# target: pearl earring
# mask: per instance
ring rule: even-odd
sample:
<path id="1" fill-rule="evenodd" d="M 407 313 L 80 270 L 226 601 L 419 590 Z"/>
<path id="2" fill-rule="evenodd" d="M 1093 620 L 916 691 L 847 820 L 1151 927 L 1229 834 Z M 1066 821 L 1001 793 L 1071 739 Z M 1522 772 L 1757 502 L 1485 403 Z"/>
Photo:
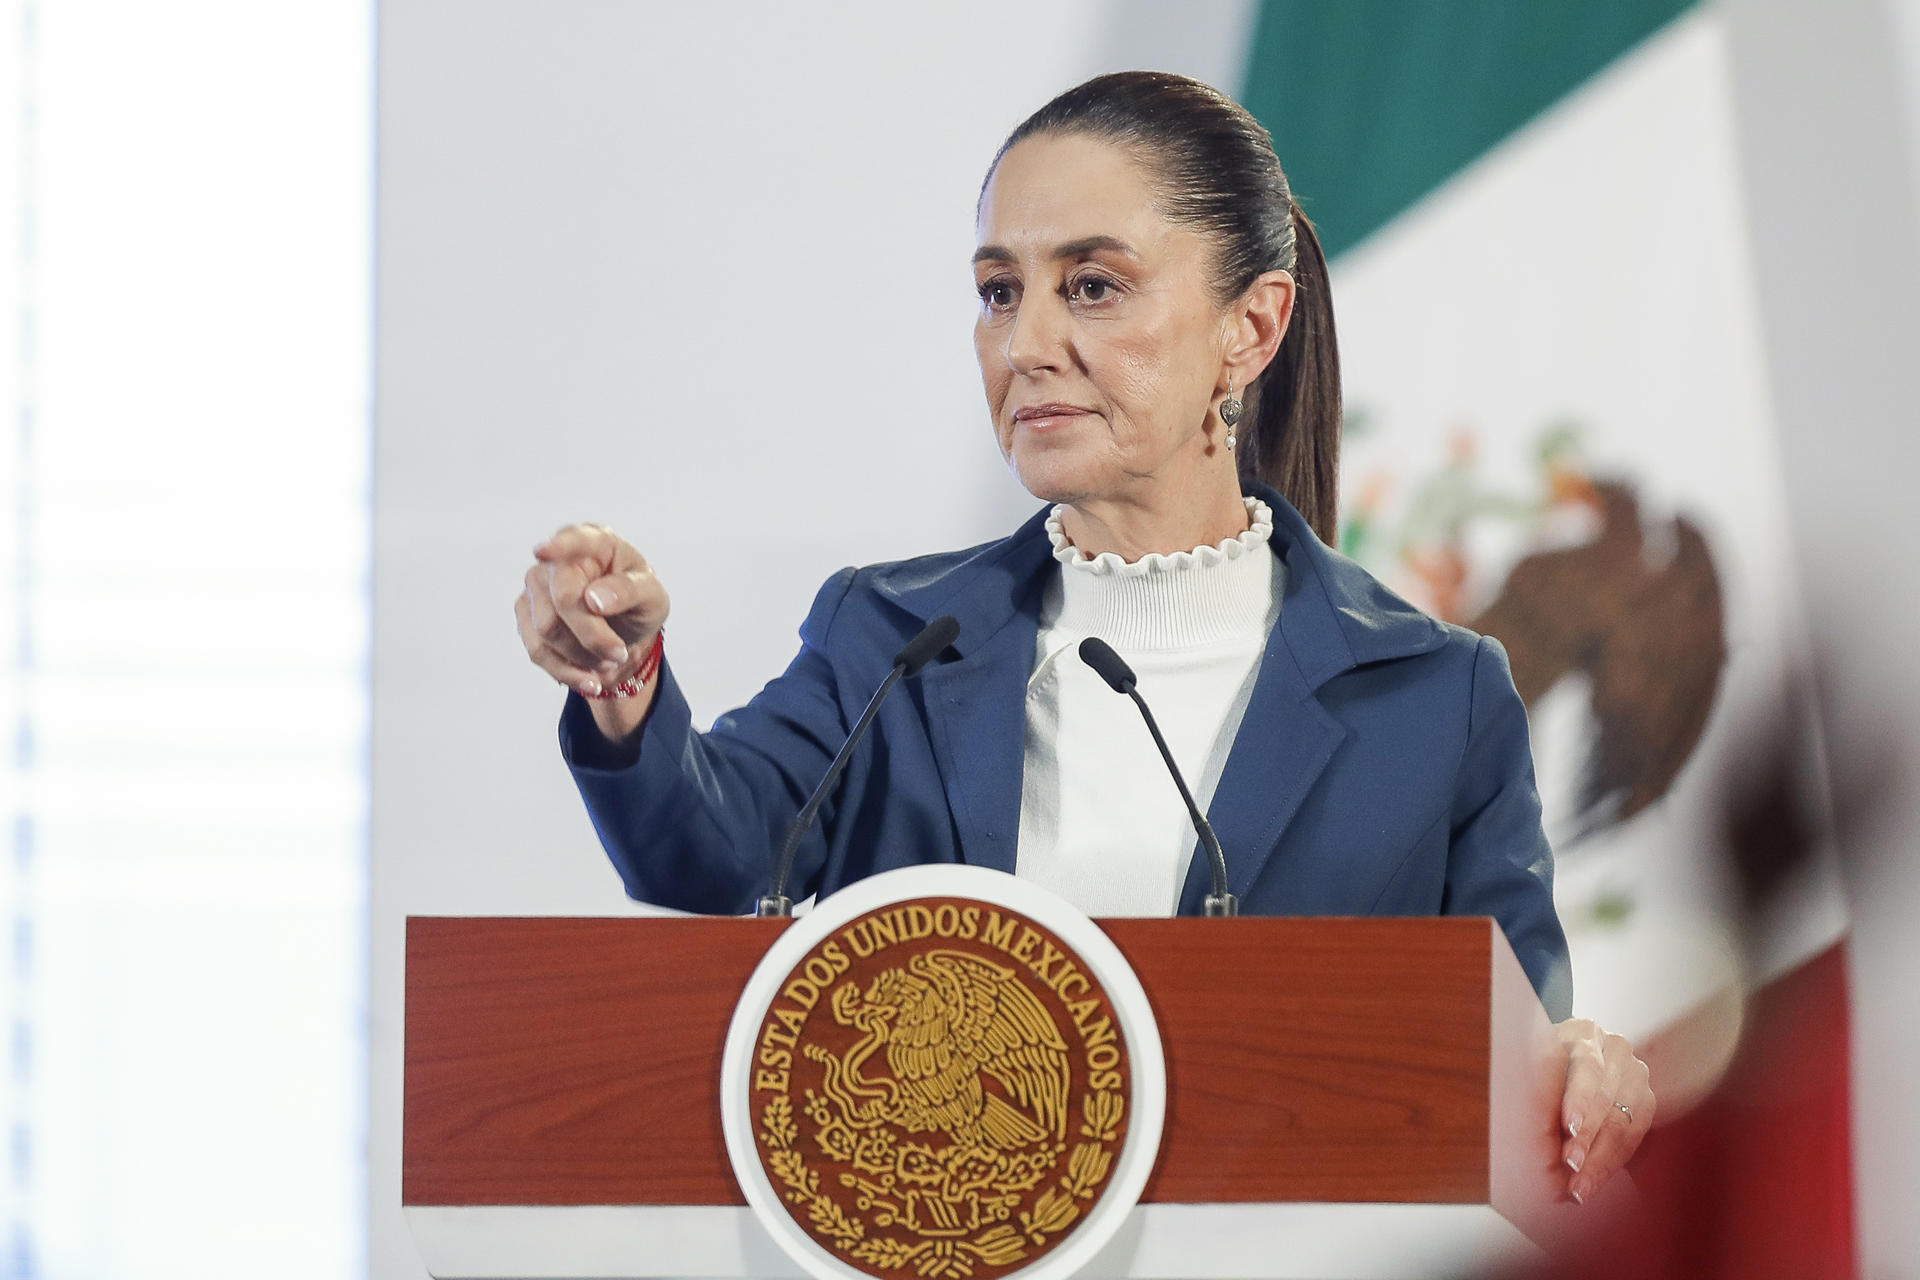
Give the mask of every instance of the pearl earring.
<path id="1" fill-rule="evenodd" d="M 1225 444 L 1229 451 L 1235 450 L 1237 442 L 1236 427 L 1241 418 L 1243 410 L 1243 402 L 1233 396 L 1233 383 L 1230 378 L 1226 398 L 1220 403 L 1218 411 L 1221 420 L 1227 429 Z"/>

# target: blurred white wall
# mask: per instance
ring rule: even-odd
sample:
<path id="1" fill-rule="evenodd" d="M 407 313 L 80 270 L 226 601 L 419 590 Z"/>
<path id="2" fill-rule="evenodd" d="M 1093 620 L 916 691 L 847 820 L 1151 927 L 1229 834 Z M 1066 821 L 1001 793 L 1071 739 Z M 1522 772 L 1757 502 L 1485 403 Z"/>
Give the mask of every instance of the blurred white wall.
<path id="1" fill-rule="evenodd" d="M 256 1274 L 268 1258 L 282 1280 L 336 1280 L 361 1269 L 364 1180 L 369 313 L 373 6 L 360 1 L 0 0 L 0 1280 L 216 1280 Z"/>

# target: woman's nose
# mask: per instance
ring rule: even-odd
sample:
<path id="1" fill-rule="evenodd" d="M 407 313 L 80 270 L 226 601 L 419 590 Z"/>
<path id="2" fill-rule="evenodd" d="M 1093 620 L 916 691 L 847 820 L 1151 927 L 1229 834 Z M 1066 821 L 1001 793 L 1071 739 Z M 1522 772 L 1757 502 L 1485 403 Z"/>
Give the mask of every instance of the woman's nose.
<path id="1" fill-rule="evenodd" d="M 1009 328 L 1006 345 L 1006 359 L 1011 369 L 1023 375 L 1047 369 L 1063 368 L 1067 359 L 1069 315 L 1059 299 L 1046 295 L 1024 299 Z"/>

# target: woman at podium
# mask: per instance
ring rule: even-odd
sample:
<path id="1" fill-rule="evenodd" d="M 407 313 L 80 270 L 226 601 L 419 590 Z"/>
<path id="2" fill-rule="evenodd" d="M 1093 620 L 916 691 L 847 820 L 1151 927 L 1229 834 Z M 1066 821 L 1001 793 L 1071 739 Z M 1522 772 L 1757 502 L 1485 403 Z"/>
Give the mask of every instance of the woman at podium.
<path id="1" fill-rule="evenodd" d="M 1326 262 L 1261 125 L 1223 94 L 1182 76 L 1137 72 L 1099 77 L 1049 102 L 1014 131 L 990 166 L 977 209 L 975 345 L 996 443 L 1020 482 L 1047 506 L 1007 538 L 980 547 L 840 572 L 819 591 L 791 666 L 750 702 L 699 734 L 664 653 L 669 594 L 642 554 L 604 526 L 570 525 L 539 545 L 515 608 L 530 659 L 568 689 L 561 745 L 602 840 L 634 898 L 697 912 L 744 913 L 766 889 L 773 850 L 904 644 L 942 614 L 959 621 L 958 637 L 885 706 L 797 853 L 797 897 L 912 862 L 957 861 L 1000 868 L 1046 885 L 1092 916 L 1196 913 L 1208 879 L 1186 811 L 1135 708 L 1077 658 L 1079 641 L 1098 636 L 1124 657 L 1218 834 L 1241 908 L 1250 914 L 1485 915 L 1497 919 L 1569 1047 L 1566 1157 L 1575 1198 L 1593 1191 L 1641 1140 L 1654 1108 L 1645 1068 L 1622 1039 L 1570 1018 L 1570 984 L 1521 701 L 1498 642 L 1428 618 L 1333 550 L 1341 385 Z"/>

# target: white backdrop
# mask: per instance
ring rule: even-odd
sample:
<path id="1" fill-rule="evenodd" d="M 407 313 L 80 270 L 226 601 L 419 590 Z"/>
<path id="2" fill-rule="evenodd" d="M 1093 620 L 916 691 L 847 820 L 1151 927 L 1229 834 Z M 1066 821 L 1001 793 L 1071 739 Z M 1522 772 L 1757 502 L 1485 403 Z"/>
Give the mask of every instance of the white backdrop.
<path id="1" fill-rule="evenodd" d="M 469 4 L 448 0 L 385 0 L 380 20 L 370 1233 L 374 1277 L 422 1275 L 398 1210 L 401 946 L 406 914 L 615 914 L 628 909 L 556 754 L 557 689 L 524 661 L 510 610 L 532 543 L 564 521 L 593 520 L 619 528 L 654 560 L 674 599 L 670 652 L 702 721 L 739 702 L 786 665 L 813 591 L 840 566 L 980 542 L 1006 532 L 1035 505 L 1006 474 L 988 432 L 971 346 L 973 205 L 986 164 L 1009 128 L 1055 93 L 1101 70 L 1156 64 L 1233 85 L 1249 6 L 1239 0 L 1173 7 L 1129 2 L 675 6 L 586 0 Z"/>

